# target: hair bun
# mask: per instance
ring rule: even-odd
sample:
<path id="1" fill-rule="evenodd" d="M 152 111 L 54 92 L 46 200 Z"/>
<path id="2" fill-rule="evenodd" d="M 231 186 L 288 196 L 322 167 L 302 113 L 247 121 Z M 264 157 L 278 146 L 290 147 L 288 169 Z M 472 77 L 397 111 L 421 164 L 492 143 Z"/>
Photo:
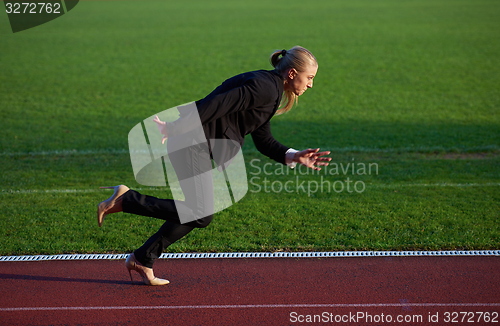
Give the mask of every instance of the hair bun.
<path id="1" fill-rule="evenodd" d="M 284 56 L 285 56 L 287 52 L 284 48 L 281 52 L 281 55 Z"/>

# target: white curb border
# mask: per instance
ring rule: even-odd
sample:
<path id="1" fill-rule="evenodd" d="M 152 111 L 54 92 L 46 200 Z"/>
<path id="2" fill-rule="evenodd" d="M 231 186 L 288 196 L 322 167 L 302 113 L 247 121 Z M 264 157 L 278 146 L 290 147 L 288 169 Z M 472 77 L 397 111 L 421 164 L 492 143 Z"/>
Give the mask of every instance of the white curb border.
<path id="1" fill-rule="evenodd" d="M 500 256 L 500 250 L 485 250 L 457 251 L 452 251 L 355 251 L 333 252 L 249 252 L 223 253 L 163 253 L 160 258 L 163 259 L 205 259 L 238 258 L 324 258 L 335 257 L 339 258 L 348 257 L 407 257 L 414 256 L 418 257 L 427 256 Z M 127 258 L 129 254 L 61 254 L 57 255 L 41 255 L 9 256 L 0 256 L 0 262 L 44 261 L 57 260 L 118 260 Z"/>

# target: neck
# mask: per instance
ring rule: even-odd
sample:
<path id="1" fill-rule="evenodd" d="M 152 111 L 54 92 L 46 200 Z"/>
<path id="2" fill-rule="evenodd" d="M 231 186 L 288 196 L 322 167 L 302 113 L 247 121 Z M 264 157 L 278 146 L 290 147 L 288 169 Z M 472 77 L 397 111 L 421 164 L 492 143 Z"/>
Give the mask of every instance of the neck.
<path id="1" fill-rule="evenodd" d="M 283 82 L 284 84 L 284 91 L 287 91 L 289 88 L 288 78 L 283 76 L 282 76 L 284 80 Z"/>

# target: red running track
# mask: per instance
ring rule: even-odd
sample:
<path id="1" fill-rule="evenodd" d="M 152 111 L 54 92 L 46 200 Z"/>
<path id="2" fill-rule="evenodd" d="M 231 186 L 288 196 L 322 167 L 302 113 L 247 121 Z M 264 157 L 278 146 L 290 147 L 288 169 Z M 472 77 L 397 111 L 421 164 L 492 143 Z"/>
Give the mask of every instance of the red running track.
<path id="1" fill-rule="evenodd" d="M 0 262 L 0 325 L 313 325 L 500 325 L 500 257 L 484 257 L 398 257 L 249 259 L 183 259 L 159 260 L 155 265 L 155 273 L 170 280 L 171 284 L 161 287 L 131 284 L 123 260 L 55 261 L 33 262 Z M 137 282 L 138 274 L 133 274 Z"/>

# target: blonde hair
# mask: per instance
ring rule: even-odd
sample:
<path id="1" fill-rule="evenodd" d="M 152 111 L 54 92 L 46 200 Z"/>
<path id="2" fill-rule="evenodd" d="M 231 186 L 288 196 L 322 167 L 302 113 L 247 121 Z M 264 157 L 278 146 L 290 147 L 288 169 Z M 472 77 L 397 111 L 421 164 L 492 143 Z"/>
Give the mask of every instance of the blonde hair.
<path id="1" fill-rule="evenodd" d="M 270 62 L 277 72 L 281 75 L 291 68 L 295 69 L 298 72 L 304 72 L 310 65 L 314 66 L 318 65 L 315 57 L 310 51 L 300 46 L 295 46 L 288 50 L 279 50 L 274 52 L 270 57 Z M 288 112 L 298 100 L 298 96 L 290 90 L 286 90 L 284 95 L 285 95 L 281 102 L 280 107 L 275 114 L 279 115 Z"/>

